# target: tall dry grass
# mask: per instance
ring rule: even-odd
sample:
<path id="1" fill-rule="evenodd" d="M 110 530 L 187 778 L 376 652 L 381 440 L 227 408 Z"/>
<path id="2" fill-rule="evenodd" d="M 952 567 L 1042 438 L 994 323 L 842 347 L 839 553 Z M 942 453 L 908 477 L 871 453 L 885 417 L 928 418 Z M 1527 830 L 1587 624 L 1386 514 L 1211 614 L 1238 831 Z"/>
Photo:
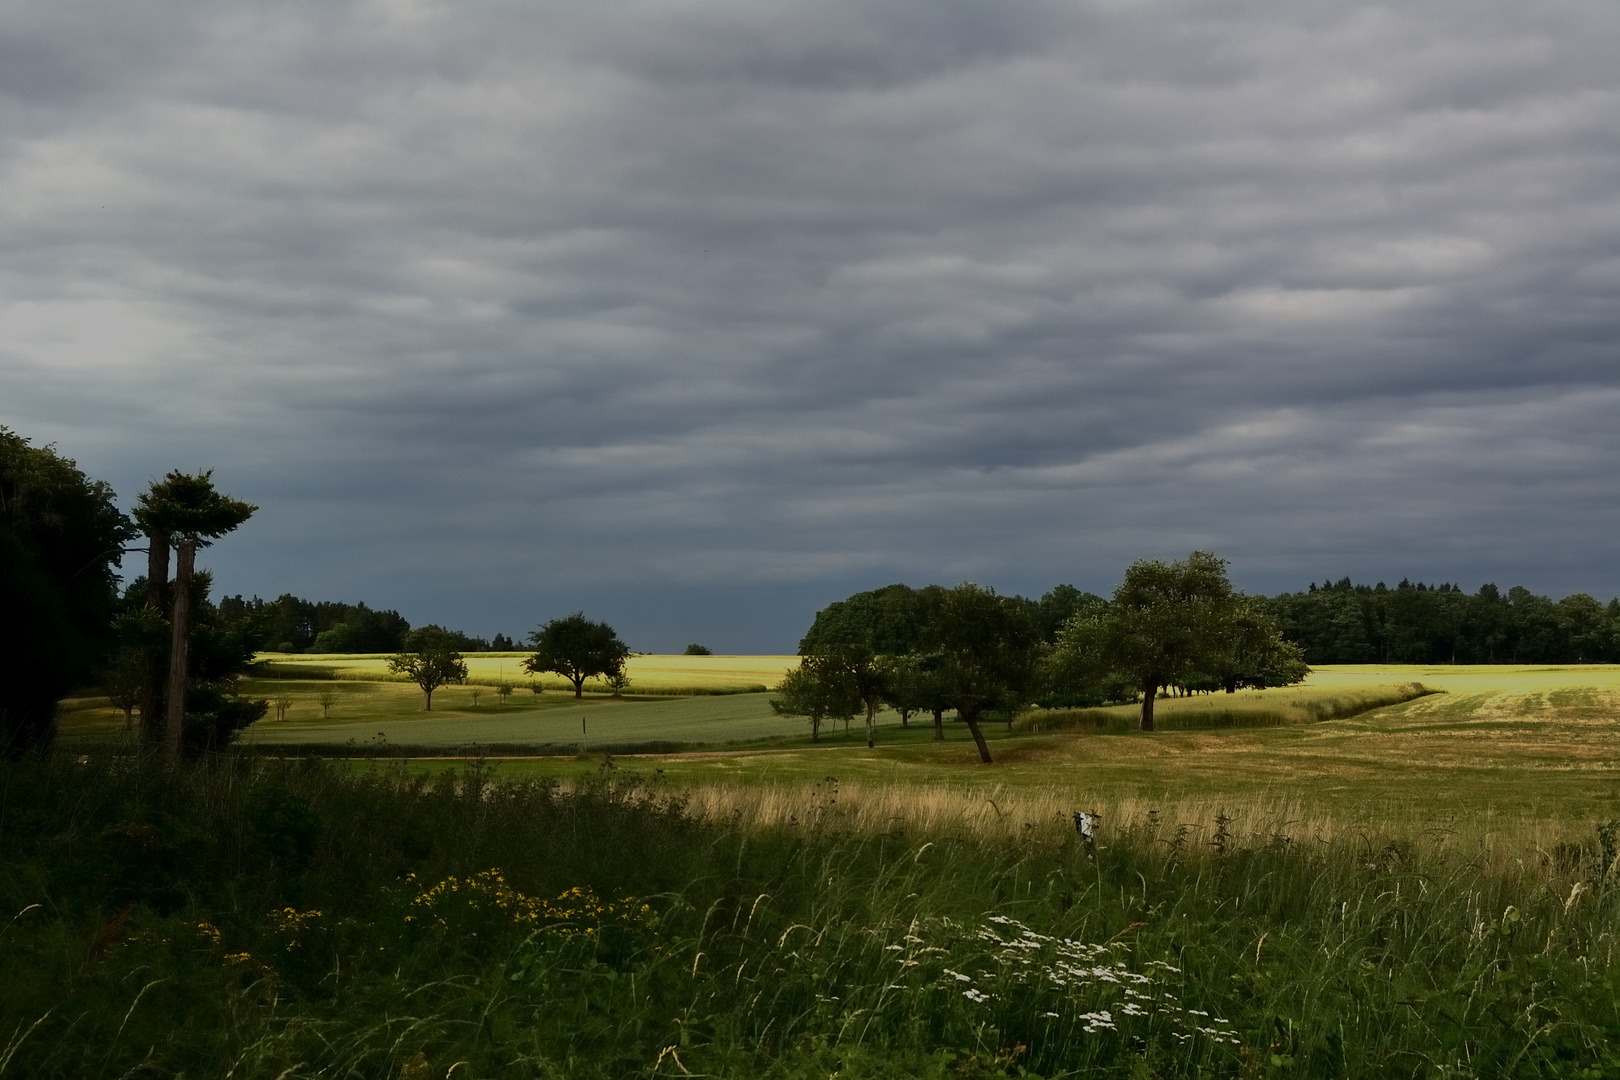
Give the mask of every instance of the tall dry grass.
<path id="1" fill-rule="evenodd" d="M 1382 807 L 1336 812 L 1287 794 L 1152 798 L 1134 795 L 1096 797 L 1058 789 L 1036 791 L 1020 788 L 967 789 L 949 785 L 887 785 L 829 779 L 817 784 L 697 784 L 681 788 L 688 812 L 703 822 L 751 830 L 776 829 L 863 834 L 947 835 L 989 844 L 1013 842 L 1061 848 L 1075 839 L 1074 813 L 1083 811 L 1099 819 L 1098 841 L 1180 847 L 1190 856 L 1217 851 L 1216 835 L 1223 832 L 1228 846 L 1259 847 L 1285 842 L 1348 855 L 1399 846 L 1402 850 L 1439 858 L 1467 858 L 1487 874 L 1541 868 L 1570 845 L 1589 840 L 1606 819 L 1599 813 L 1550 818 L 1544 813 L 1460 813 L 1440 819 L 1407 807 Z"/>

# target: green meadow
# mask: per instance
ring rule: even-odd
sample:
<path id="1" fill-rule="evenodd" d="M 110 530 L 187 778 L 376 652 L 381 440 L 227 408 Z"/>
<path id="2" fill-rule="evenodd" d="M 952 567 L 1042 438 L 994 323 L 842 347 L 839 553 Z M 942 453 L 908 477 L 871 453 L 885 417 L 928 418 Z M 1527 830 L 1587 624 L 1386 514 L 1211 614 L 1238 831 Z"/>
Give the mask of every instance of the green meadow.
<path id="1" fill-rule="evenodd" d="M 1067 803 L 1122 806 L 1140 803 L 1286 807 L 1300 813 L 1359 821 L 1394 819 L 1420 827 L 1464 814 L 1586 820 L 1607 812 L 1620 763 L 1620 667 L 1349 666 L 1320 668 L 1301 687 L 1163 699 L 1158 703 L 1159 732 L 1136 732 L 1137 706 L 1025 713 L 1013 724 L 987 726 L 997 764 L 980 766 L 962 725 L 946 722 L 944 742 L 934 742 L 930 718 L 879 713 L 878 746 L 868 751 L 859 726 L 829 728 L 813 743 L 803 722 L 774 715 L 766 692 L 690 696 L 586 693 L 515 691 L 506 704 L 482 684 L 441 687 L 429 713 L 412 684 L 359 679 L 372 660 L 351 661 L 340 679 L 256 679 L 252 692 L 289 703 L 283 720 L 268 718 L 249 728 L 242 742 L 260 752 L 349 756 L 422 752 L 490 756 L 499 775 L 569 779 L 590 775 L 610 753 L 621 770 L 653 770 L 688 785 L 812 785 L 829 777 L 875 789 L 895 785 L 971 793 L 998 790 Z M 643 678 L 662 671 L 668 684 L 785 670 L 787 657 L 638 657 Z M 102 701 L 68 702 L 63 728 L 68 741 L 117 739 L 121 718 Z M 504 665 L 503 657 L 479 657 L 475 671 Z M 331 658 L 310 658 L 308 667 L 334 669 Z M 321 693 L 337 695 L 323 710 Z"/>
<path id="2" fill-rule="evenodd" d="M 413 686 L 358 676 L 263 679 L 253 690 L 291 702 L 286 718 L 249 729 L 252 750 L 173 772 L 120 751 L 119 716 L 92 699 L 66 703 L 64 750 L 48 761 L 0 763 L 0 838 L 9 852 L 0 897 L 16 914 L 0 939 L 0 1077 L 723 1077 L 1132 1077 L 1618 1077 L 1620 1064 L 1620 667 L 1382 667 L 1320 668 L 1303 687 L 1161 700 L 1158 733 L 1134 732 L 1134 708 L 1031 712 L 988 730 L 996 764 L 979 765 L 965 731 L 885 713 L 870 751 L 857 724 L 812 743 L 802 723 L 770 714 L 767 693 L 589 696 L 522 690 L 505 706 L 467 686 L 441 689 L 429 714 Z M 445 760 L 385 756 L 403 746 L 470 753 L 519 745 L 543 751 Z M 1074 812 L 1097 815 L 1093 837 L 1076 833 Z M 721 682 L 749 665 L 717 657 Z M 318 696 L 338 692 L 324 721 Z"/>
<path id="3" fill-rule="evenodd" d="M 927 814 L 1003 815 L 1020 822 L 1067 819 L 1067 811 L 1091 808 L 1120 823 L 1155 810 L 1206 824 L 1222 813 L 1307 824 L 1313 829 L 1396 828 L 1426 835 L 1506 836 L 1547 845 L 1620 814 L 1620 667 L 1556 668 L 1339 667 L 1320 669 L 1301 687 L 1161 700 L 1157 714 L 1163 731 L 1135 732 L 1136 707 L 1026 714 L 1010 730 L 1001 724 L 988 729 L 997 764 L 981 766 L 961 725 L 946 724 L 947 741 L 933 742 L 927 717 L 903 730 L 892 713 L 882 714 L 877 747 L 868 751 L 857 731 L 812 745 L 802 733 L 773 745 L 731 747 L 724 753 L 651 754 L 616 758 L 616 769 L 652 769 L 723 804 L 726 789 L 747 786 L 794 790 L 836 778 L 849 800 L 858 792 L 887 806 L 891 816 L 925 804 L 919 790 L 956 808 Z M 600 754 L 497 762 L 497 774 L 578 779 L 600 767 Z M 789 724 L 766 715 L 761 724 Z"/>
<path id="4" fill-rule="evenodd" d="M 757 692 L 772 688 L 786 671 L 800 662 L 797 656 L 636 655 L 630 657 L 625 666 L 636 694 L 681 695 Z M 388 654 L 286 654 L 269 652 L 258 655 L 274 677 L 291 680 L 332 679 L 368 682 L 405 681 L 405 677 L 388 672 Z M 546 691 L 571 692 L 571 684 L 556 675 L 530 675 L 521 666 L 528 652 L 466 654 L 469 686 L 491 688 L 505 681 L 524 691 L 536 685 Z M 588 692 L 606 692 L 599 679 L 585 682 Z"/>

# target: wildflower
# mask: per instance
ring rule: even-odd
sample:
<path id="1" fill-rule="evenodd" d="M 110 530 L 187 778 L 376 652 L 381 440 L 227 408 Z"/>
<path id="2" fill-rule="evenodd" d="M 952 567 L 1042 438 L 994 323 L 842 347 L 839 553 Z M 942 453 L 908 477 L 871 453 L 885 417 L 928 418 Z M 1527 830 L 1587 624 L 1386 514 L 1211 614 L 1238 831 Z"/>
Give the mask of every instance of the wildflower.
<path id="1" fill-rule="evenodd" d="M 1107 995 L 1110 1006 L 1074 1014 L 1075 1021 L 1087 1034 L 1117 1030 L 1120 1019 L 1160 1017 L 1171 1023 L 1171 1034 L 1181 1041 L 1197 1036 L 1232 1045 L 1242 1043 L 1227 1021 L 1210 1015 L 1206 1010 L 1185 1008 L 1153 981 L 1156 973 L 1178 973 L 1180 969 L 1164 961 L 1149 961 L 1142 965 L 1147 971 L 1133 970 L 1118 952 L 1126 947 L 1120 943 L 1098 944 L 1040 934 L 1004 915 L 992 915 L 981 926 L 966 933 L 965 940 L 989 945 L 990 957 L 1001 966 L 999 974 L 981 970 L 977 976 L 983 986 L 994 985 L 997 980 L 1069 997 L 1089 990 Z M 960 991 L 969 1000 L 979 1004 L 993 999 L 992 993 L 972 985 Z M 952 968 L 941 967 L 942 977 L 960 983 L 974 983 L 974 979 Z M 1037 1014 L 1054 1020 L 1063 1015 L 1060 1005 Z"/>

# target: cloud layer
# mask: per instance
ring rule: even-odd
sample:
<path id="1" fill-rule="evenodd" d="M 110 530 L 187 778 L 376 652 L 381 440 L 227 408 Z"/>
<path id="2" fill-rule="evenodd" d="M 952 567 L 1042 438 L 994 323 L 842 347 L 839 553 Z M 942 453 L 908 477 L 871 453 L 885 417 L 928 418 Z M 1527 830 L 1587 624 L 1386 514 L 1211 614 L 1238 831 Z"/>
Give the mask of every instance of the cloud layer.
<path id="1" fill-rule="evenodd" d="M 612 616 L 642 650 L 700 639 L 743 652 L 790 648 L 817 605 L 857 587 L 970 579 L 1036 593 L 1059 580 L 1106 592 L 1130 558 L 1215 549 L 1251 590 L 1294 588 L 1322 575 L 1419 576 L 1614 595 L 1620 514 L 1620 304 L 1620 9 L 1605 1 L 1520 5 L 885 3 L 475 4 L 5 6 L 0 23 L 0 423 L 59 445 L 128 496 L 169 467 L 213 465 L 225 489 L 263 505 L 259 518 L 209 555 L 229 590 L 359 599 L 481 632 L 517 632 L 573 606 Z"/>

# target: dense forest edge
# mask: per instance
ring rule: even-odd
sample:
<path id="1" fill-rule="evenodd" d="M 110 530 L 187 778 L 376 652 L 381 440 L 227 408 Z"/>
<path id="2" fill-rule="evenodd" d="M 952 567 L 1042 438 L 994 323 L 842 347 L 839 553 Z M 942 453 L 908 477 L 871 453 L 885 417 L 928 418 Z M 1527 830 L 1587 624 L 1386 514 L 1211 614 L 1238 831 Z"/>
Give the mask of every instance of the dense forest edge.
<path id="1" fill-rule="evenodd" d="M 1620 663 L 1620 597 L 1604 603 L 1583 592 L 1555 600 L 1518 585 L 1505 590 L 1490 582 L 1470 594 L 1456 584 L 1401 581 L 1396 586 L 1358 584 L 1344 577 L 1298 591 L 1255 597 L 1276 622 L 1284 639 L 1299 646 L 1310 665 L 1381 663 L 1408 664 L 1491 664 Z M 230 624 L 254 624 L 260 650 L 288 653 L 355 654 L 399 652 L 413 625 L 395 610 L 369 608 L 365 602 L 311 601 L 287 593 L 273 601 L 238 595 L 223 597 L 218 604 L 220 618 Z M 1088 602 L 1102 599 L 1069 585 L 1059 585 L 1036 599 L 1014 597 L 1030 607 L 1046 640 L 1053 640 L 1064 621 Z M 519 651 L 523 644 L 502 633 L 487 639 L 452 630 L 461 652 Z"/>

